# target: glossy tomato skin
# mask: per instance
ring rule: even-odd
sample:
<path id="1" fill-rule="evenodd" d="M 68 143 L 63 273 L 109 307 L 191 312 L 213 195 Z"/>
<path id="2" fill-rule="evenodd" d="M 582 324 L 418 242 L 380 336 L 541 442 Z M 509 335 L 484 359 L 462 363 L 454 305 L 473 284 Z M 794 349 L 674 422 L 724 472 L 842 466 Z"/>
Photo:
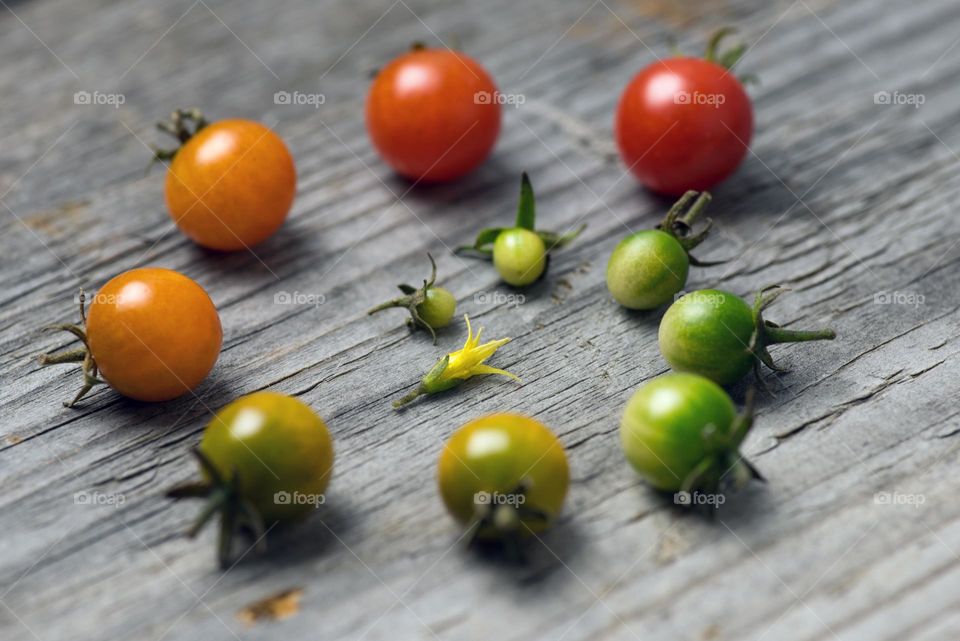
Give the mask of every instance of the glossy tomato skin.
<path id="1" fill-rule="evenodd" d="M 165 195 L 169 214 L 183 233 L 202 246 L 215 250 L 232 251 L 251 247 L 270 237 L 283 223 L 292 205 L 296 190 L 296 172 L 293 159 L 283 140 L 265 125 L 248 120 L 232 119 L 215 122 L 201 129 L 176 152 L 166 176 Z"/>
<path id="2" fill-rule="evenodd" d="M 754 365 L 756 358 L 749 349 L 750 341 L 756 324 L 751 307 L 737 295 L 721 290 L 700 290 L 686 294 L 673 303 L 662 318 L 659 330 L 659 346 L 663 356 L 675 371 L 692 372 L 706 377 L 722 385 L 734 383 L 744 377 Z"/>
<path id="3" fill-rule="evenodd" d="M 751 102 L 741 83 L 731 71 L 717 64 L 700 58 L 682 57 L 655 62 L 635 76 L 622 94 L 616 113 L 616 139 L 624 162 L 642 183 L 651 190 L 670 195 L 681 195 L 687 190 L 708 190 L 731 175 L 746 155 L 753 132 L 753 112 Z"/>
<path id="4" fill-rule="evenodd" d="M 544 512 L 553 520 L 559 515 L 569 485 L 569 469 L 563 446 L 554 434 L 542 423 L 520 414 L 500 413 L 479 418 L 464 425 L 449 439 L 440 456 L 438 468 L 438 480 L 441 496 L 449 512 L 460 524 L 467 525 L 475 514 L 477 493 L 504 494 L 514 492 L 524 481 L 528 488 L 525 497 L 525 505 Z M 526 524 L 533 532 L 540 532 L 550 524 L 539 521 L 531 521 Z M 494 537 L 496 532 L 478 532 L 481 539 Z"/>
<path id="5" fill-rule="evenodd" d="M 417 306 L 417 313 L 431 328 L 438 329 L 447 326 L 450 322 L 455 312 L 456 304 L 456 298 L 447 290 L 440 287 L 432 286 L 426 289 L 424 302 Z"/>
<path id="6" fill-rule="evenodd" d="M 620 434 L 622 448 L 630 464 L 655 488 L 666 491 L 679 491 L 684 480 L 705 457 L 718 453 L 711 450 L 709 434 L 714 430 L 720 434 L 729 434 L 736 418 L 736 410 L 731 399 L 718 385 L 701 376 L 685 373 L 675 373 L 661 376 L 640 387 L 627 403 L 621 423 Z"/>
<path id="7" fill-rule="evenodd" d="M 493 248 L 493 264 L 503 280 L 509 284 L 516 287 L 530 285 L 542 276 L 547 267 L 547 251 L 544 242 L 536 232 L 519 227 L 502 231 L 496 238 Z"/>
<path id="8" fill-rule="evenodd" d="M 107 282 L 92 299 L 87 316 L 86 330 L 90 350 L 102 377 L 118 392 L 133 399 L 156 402 L 175 398 L 197 387 L 210 371 L 218 358 L 222 341 L 222 330 L 218 314 L 209 296 L 195 281 L 175 271 L 157 268 L 138 268 L 119 275 Z"/>
<path id="9" fill-rule="evenodd" d="M 225 479 L 233 479 L 234 472 L 239 476 L 240 495 L 250 502 L 265 521 L 297 519 L 312 511 L 322 501 L 295 501 L 293 495 L 321 497 L 329 484 L 334 458 L 332 439 L 325 423 L 310 407 L 293 397 L 273 392 L 263 391 L 241 397 L 220 410 L 205 430 L 200 446 L 201 451 Z M 290 500 L 277 499 L 278 493 L 289 495 Z"/>
<path id="10" fill-rule="evenodd" d="M 466 174 L 483 162 L 494 146 L 500 129 L 501 107 L 496 98 L 497 90 L 492 78 L 480 64 L 464 54 L 446 49 L 416 49 L 395 59 L 380 71 L 372 83 L 366 103 L 366 126 L 373 145 L 387 164 L 400 174 L 412 180 L 430 183 L 453 180 Z"/>
<path id="11" fill-rule="evenodd" d="M 609 259 L 606 274 L 608 289 L 618 303 L 630 309 L 639 310 L 653 309 L 669 302 L 685 285 L 689 269 L 689 260 L 687 253 L 674 236 L 659 230 L 643 230 L 630 235 L 619 243 Z"/>

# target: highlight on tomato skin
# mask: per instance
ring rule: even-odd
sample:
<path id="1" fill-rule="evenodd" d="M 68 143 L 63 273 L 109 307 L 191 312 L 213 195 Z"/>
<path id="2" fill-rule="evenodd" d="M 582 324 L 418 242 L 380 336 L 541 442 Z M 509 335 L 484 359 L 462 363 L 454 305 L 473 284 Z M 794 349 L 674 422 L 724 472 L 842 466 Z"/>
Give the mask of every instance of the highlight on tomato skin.
<path id="1" fill-rule="evenodd" d="M 427 48 L 416 45 L 413 50 L 396 58 L 379 71 L 370 88 L 365 107 L 367 132 L 374 147 L 383 160 L 399 174 L 415 182 L 436 183 L 457 179 L 472 171 L 486 159 L 495 145 L 500 129 L 502 109 L 497 88 L 491 76 L 478 62 L 463 53 L 444 48 Z"/>
<path id="2" fill-rule="evenodd" d="M 296 194 L 296 169 L 292 155 L 281 137 L 267 126 L 251 120 L 229 119 L 208 123 L 198 110 L 177 110 L 161 128 L 181 141 L 179 149 L 158 153 L 158 158 L 170 160 L 165 182 L 165 199 L 170 216 L 181 231 L 199 245 L 218 251 L 233 251 L 250 248 L 266 240 L 280 228 L 288 216 Z"/>
<path id="3" fill-rule="evenodd" d="M 69 332 L 84 345 L 80 348 L 55 354 L 44 354 L 40 360 L 42 365 L 81 363 L 84 383 L 79 393 L 66 406 L 71 407 L 96 386 L 105 383 L 124 396 L 140 401 L 155 402 L 170 400 L 192 391 L 205 379 L 218 359 L 222 342 L 222 329 L 218 313 L 208 294 L 195 281 L 173 270 L 149 267 L 130 270 L 111 279 L 93 297 L 88 310 L 84 311 L 85 295 L 80 295 L 81 323 L 58 325 L 50 328 Z"/>

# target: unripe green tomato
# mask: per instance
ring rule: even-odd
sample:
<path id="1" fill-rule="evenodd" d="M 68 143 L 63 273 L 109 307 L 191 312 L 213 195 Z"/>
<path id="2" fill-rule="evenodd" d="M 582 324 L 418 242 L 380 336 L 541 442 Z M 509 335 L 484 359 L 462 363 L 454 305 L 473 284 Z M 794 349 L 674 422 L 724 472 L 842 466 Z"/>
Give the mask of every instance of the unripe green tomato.
<path id="1" fill-rule="evenodd" d="M 628 461 L 651 485 L 660 490 L 677 491 L 688 476 L 706 457 L 719 453 L 712 446 L 711 434 L 725 435 L 730 433 L 736 417 L 736 407 L 724 390 L 710 380 L 693 374 L 673 373 L 656 378 L 640 387 L 627 403 L 621 423 L 620 434 L 622 447 Z"/>
<path id="2" fill-rule="evenodd" d="M 750 306 L 738 296 L 721 290 L 699 290 L 685 295 L 673 303 L 662 318 L 659 329 L 659 345 L 661 353 L 674 370 L 699 374 L 723 385 L 738 381 L 748 373 L 757 359 L 748 348 L 755 328 L 755 320 Z"/>
<path id="3" fill-rule="evenodd" d="M 438 465 L 438 484 L 444 504 L 457 521 L 466 526 L 477 515 L 478 501 L 483 494 L 505 496 L 523 484 L 527 486 L 523 506 L 545 513 L 547 520 L 532 520 L 518 530 L 521 536 L 542 531 L 559 515 L 569 486 L 569 468 L 563 445 L 548 427 L 529 417 L 511 413 L 499 413 L 482 417 L 469 422 L 454 433 L 443 448 Z M 497 530 L 481 530 L 476 533 L 482 539 L 497 538 Z"/>
<path id="4" fill-rule="evenodd" d="M 689 268 L 689 260 L 686 252 L 674 236 L 659 230 L 644 230 L 624 238 L 616 247 L 609 260 L 606 273 L 608 288 L 618 303 L 630 309 L 653 309 L 669 302 L 685 285 Z"/>
<path id="5" fill-rule="evenodd" d="M 315 507 L 326 488 L 331 475 L 334 456 L 332 439 L 324 422 L 311 408 L 298 399 L 280 393 L 261 391 L 237 399 L 218 412 L 204 431 L 199 448 L 226 481 L 238 475 L 241 496 L 251 504 L 265 521 L 295 519 L 303 516 Z"/>
<path id="6" fill-rule="evenodd" d="M 431 328 L 438 329 L 447 326 L 450 322 L 455 312 L 456 304 L 456 299 L 448 290 L 438 287 L 430 287 L 426 289 L 424 302 L 416 306 L 417 313 Z"/>
<path id="7" fill-rule="evenodd" d="M 502 231 L 497 237 L 493 249 L 493 262 L 502 279 L 509 284 L 515 286 L 524 286 L 535 282 L 543 273 L 546 267 L 546 248 L 541 238 L 535 232 L 521 228 L 514 228 Z"/>

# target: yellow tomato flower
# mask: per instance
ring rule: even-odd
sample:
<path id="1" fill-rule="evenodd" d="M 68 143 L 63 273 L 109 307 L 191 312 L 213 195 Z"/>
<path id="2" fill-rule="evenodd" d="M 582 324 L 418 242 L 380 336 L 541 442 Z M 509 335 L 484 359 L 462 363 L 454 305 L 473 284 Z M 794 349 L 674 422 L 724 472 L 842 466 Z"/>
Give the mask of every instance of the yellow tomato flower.
<path id="1" fill-rule="evenodd" d="M 422 380 L 418 388 L 393 403 L 394 407 L 398 408 L 420 396 L 448 390 L 475 375 L 498 374 L 520 381 L 515 375 L 504 370 L 486 365 L 485 361 L 495 353 L 497 349 L 512 339 L 508 338 L 491 341 L 480 345 L 481 327 L 474 337 L 468 315 L 464 315 L 468 330 L 468 336 L 463 347 L 459 350 L 448 354 L 438 361 Z"/>

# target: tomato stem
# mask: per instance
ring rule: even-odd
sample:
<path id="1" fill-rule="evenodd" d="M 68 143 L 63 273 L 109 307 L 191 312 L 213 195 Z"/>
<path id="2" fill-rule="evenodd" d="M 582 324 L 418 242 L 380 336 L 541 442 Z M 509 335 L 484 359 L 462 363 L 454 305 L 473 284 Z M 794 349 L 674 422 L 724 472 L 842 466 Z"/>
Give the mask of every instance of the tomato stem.
<path id="1" fill-rule="evenodd" d="M 385 302 L 368 310 L 366 315 L 372 315 L 384 310 L 392 308 L 406 308 L 412 317 L 407 321 L 411 328 L 420 327 L 427 330 L 432 335 L 433 345 L 437 345 L 437 337 L 434 328 L 422 318 L 417 308 L 426 301 L 428 290 L 433 287 L 436 280 L 437 272 L 436 263 L 429 252 L 427 255 L 432 267 L 429 279 L 423 280 L 423 287 L 417 288 L 402 283 L 398 287 L 405 295 Z"/>
<path id="2" fill-rule="evenodd" d="M 195 107 L 187 109 L 177 109 L 172 112 L 169 120 L 156 123 L 157 129 L 177 139 L 180 143 L 175 149 L 154 149 L 154 155 L 148 169 L 156 162 L 172 160 L 181 147 L 200 131 L 209 124 L 200 109 Z"/>
<path id="3" fill-rule="evenodd" d="M 836 338 L 836 333 L 830 329 L 802 331 L 803 330 L 792 330 L 767 325 L 764 330 L 768 344 L 774 344 L 823 340 L 831 340 Z"/>

